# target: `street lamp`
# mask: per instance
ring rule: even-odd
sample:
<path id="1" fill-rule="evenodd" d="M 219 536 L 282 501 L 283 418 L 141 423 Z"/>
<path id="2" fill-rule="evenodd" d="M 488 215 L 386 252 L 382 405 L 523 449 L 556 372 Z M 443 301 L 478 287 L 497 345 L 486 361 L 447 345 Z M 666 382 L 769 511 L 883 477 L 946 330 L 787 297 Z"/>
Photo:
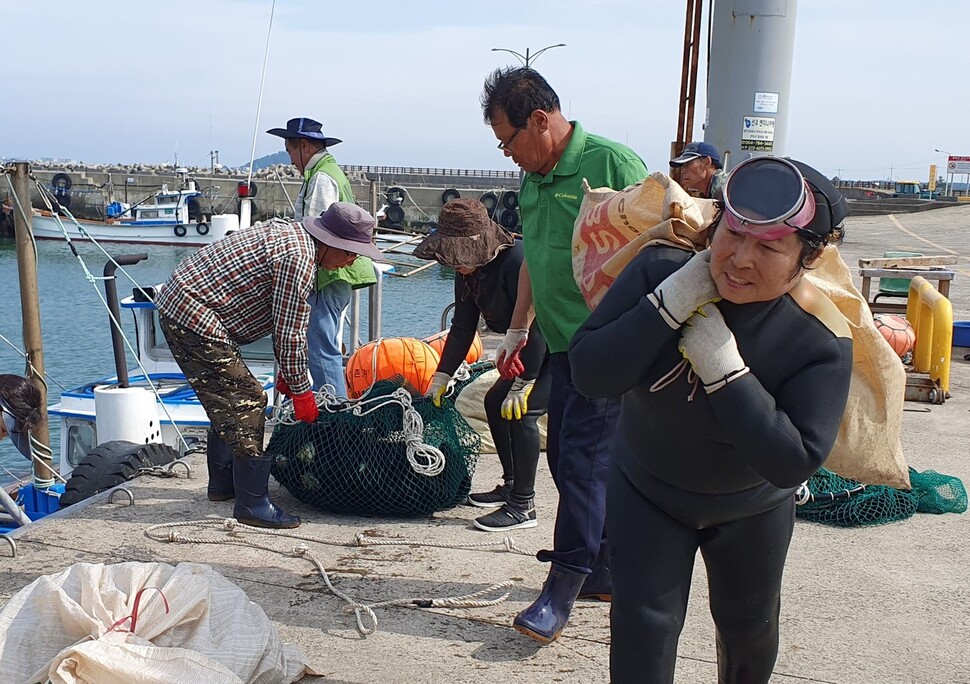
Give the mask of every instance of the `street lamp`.
<path id="1" fill-rule="evenodd" d="M 945 196 L 949 197 L 952 183 L 952 175 L 949 170 L 948 163 L 947 166 L 947 181 L 946 185 Z M 935 152 L 945 154 L 948 156 L 947 162 L 949 162 L 949 157 L 953 155 L 949 151 L 937 148 L 935 148 Z"/>
<path id="2" fill-rule="evenodd" d="M 560 47 L 566 47 L 565 43 L 558 43 L 560 44 L 550 45 L 543 48 L 534 53 L 530 53 L 529 47 L 525 49 L 525 56 L 511 49 L 497 48 L 492 48 L 491 51 L 507 52 L 515 56 L 525 67 L 529 67 L 531 62 L 533 62 L 544 52 L 550 49 Z"/>

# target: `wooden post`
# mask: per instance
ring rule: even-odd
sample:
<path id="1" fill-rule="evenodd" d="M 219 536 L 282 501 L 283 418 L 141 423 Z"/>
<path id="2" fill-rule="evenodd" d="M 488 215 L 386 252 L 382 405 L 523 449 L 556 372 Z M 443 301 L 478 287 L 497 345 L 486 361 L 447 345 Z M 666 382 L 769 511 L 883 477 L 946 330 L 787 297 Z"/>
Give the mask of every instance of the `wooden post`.
<path id="1" fill-rule="evenodd" d="M 32 384 L 37 387 L 41 395 L 40 410 L 40 422 L 31 432 L 32 436 L 47 447 L 46 453 L 40 455 L 40 460 L 33 463 L 35 482 L 53 482 L 53 476 L 47 408 L 47 390 L 44 378 L 44 359 L 42 341 L 35 250 L 31 237 L 32 232 L 29 175 L 29 165 L 25 162 L 17 162 L 15 166 L 13 181 L 15 194 L 18 199 L 15 208 L 15 230 L 22 313 L 24 350 L 27 357 L 27 375 Z"/>

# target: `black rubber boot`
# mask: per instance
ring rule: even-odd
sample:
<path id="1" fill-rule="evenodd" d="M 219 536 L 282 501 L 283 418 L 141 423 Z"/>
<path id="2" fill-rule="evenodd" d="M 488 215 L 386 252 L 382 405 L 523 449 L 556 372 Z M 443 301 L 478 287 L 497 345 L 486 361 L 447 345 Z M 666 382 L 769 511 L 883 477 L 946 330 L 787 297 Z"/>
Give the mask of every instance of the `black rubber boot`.
<path id="1" fill-rule="evenodd" d="M 272 462 L 271 457 L 263 455 L 258 458 L 235 457 L 233 465 L 233 477 L 236 495 L 233 516 L 241 523 L 252 526 L 270 528 L 294 528 L 300 526 L 300 518 L 287 513 L 270 502 L 268 494 L 268 484 Z"/>
<path id="2" fill-rule="evenodd" d="M 610 602 L 612 597 L 612 587 L 610 570 L 608 566 L 603 566 L 596 569 L 589 575 L 587 575 L 578 596 L 581 599 L 598 600 L 606 602 Z"/>
<path id="3" fill-rule="evenodd" d="M 232 449 L 213 431 L 209 430 L 206 443 L 207 447 L 207 456 L 208 478 L 207 494 L 210 501 L 225 501 L 235 498 L 232 467 L 233 461 Z"/>
<path id="4" fill-rule="evenodd" d="M 585 574 L 572 571 L 553 563 L 540 595 L 535 602 L 515 617 L 513 625 L 516 630 L 544 644 L 548 644 L 558 639 L 568 620 L 571 610 L 586 576 Z"/>

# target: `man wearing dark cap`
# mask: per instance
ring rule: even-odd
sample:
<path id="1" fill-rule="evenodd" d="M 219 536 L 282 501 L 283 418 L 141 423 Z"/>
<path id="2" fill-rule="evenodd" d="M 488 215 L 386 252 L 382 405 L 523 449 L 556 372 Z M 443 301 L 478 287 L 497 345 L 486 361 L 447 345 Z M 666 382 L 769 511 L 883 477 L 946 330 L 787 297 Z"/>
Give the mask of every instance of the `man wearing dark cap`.
<path id="1" fill-rule="evenodd" d="M 372 285 L 377 281 L 372 262 L 366 258 L 359 258 L 352 265 L 342 268 L 321 268 L 317 271 L 315 285 L 309 300 L 311 311 L 308 333 L 309 366 L 314 389 L 326 384 L 333 386 L 338 397 L 346 395 L 339 330 L 341 315 L 350 302 L 352 290 Z M 286 150 L 292 163 L 305 177 L 295 204 L 295 219 L 318 216 L 336 201 L 355 203 L 350 183 L 328 149 L 342 140 L 324 135 L 320 122 L 302 117 L 289 120 L 285 128 L 273 128 L 266 133 L 284 138 Z"/>
<path id="2" fill-rule="evenodd" d="M 670 160 L 669 165 L 680 170 L 680 185 L 692 195 L 704 198 L 714 198 L 724 185 L 726 174 L 723 170 L 717 149 L 711 144 L 704 142 L 691 142 L 686 145 L 680 155 Z"/>
<path id="3" fill-rule="evenodd" d="M 267 494 L 271 462 L 263 453 L 266 394 L 243 361 L 238 348 L 271 334 L 280 371 L 275 388 L 292 399 L 296 419 L 312 424 L 319 413 L 307 374 L 307 328 L 311 309 L 307 301 L 317 268 L 336 269 L 348 266 L 360 256 L 381 257 L 371 239 L 377 221 L 357 205 L 336 201 L 320 216 L 297 222 L 275 219 L 232 234 L 202 249 L 178 265 L 156 299 L 161 329 L 178 364 L 209 417 L 211 427 L 208 442 L 208 498 L 216 502 L 235 498 L 234 517 L 244 524 L 273 528 L 296 528 L 301 521 L 271 503 Z"/>

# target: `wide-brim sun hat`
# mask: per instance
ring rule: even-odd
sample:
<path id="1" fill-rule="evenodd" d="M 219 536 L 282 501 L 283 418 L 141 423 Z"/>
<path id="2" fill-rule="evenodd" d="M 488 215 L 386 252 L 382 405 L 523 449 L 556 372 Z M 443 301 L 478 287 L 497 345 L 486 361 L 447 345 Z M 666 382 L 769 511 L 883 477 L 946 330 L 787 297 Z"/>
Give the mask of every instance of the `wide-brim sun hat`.
<path id="1" fill-rule="evenodd" d="M 316 240 L 330 247 L 340 249 L 376 260 L 383 260 L 383 255 L 372 241 L 377 222 L 368 212 L 354 204 L 346 202 L 335 202 L 319 216 L 305 218 L 302 222 L 304 229 Z"/>
<path id="2" fill-rule="evenodd" d="M 341 143 L 341 139 L 326 136 L 322 130 L 322 124 L 312 119 L 302 117 L 289 120 L 285 128 L 274 128 L 267 131 L 268 134 L 280 137 L 286 139 L 301 139 L 316 140 L 322 142 L 325 147 L 329 147 Z"/>
<path id="3" fill-rule="evenodd" d="M 500 251 L 514 244 L 514 238 L 488 216 L 485 206 L 477 199 L 453 199 L 443 206 L 438 218 L 437 229 L 421 242 L 413 251 L 413 255 L 419 258 L 436 261 L 453 268 L 478 268 L 492 261 Z"/>

